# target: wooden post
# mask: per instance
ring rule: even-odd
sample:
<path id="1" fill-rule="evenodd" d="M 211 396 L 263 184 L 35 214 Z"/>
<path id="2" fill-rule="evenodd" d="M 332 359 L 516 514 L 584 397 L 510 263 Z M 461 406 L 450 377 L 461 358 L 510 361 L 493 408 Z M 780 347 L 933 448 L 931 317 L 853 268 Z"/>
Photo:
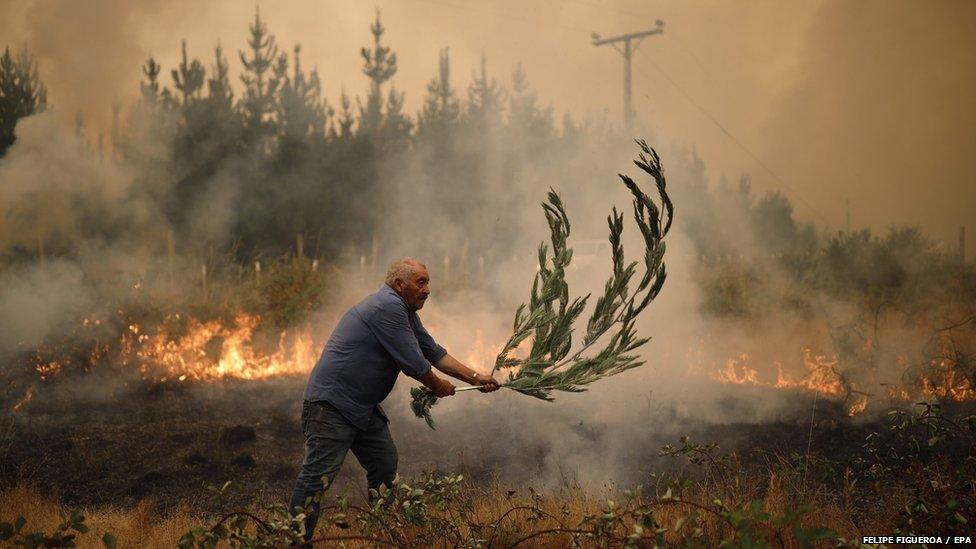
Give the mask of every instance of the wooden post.
<path id="1" fill-rule="evenodd" d="M 175 248 L 175 238 L 172 230 L 171 229 L 167 231 L 167 264 L 169 283 L 171 287 L 174 283 Z"/>
<path id="2" fill-rule="evenodd" d="M 959 231 L 959 252 L 960 264 L 965 265 L 966 261 L 965 238 L 965 226 L 960 226 Z"/>
<path id="3" fill-rule="evenodd" d="M 377 268 L 378 253 L 379 241 L 378 236 L 374 234 L 372 240 L 371 250 L 370 271 L 371 274 L 375 273 Z"/>
<path id="4" fill-rule="evenodd" d="M 304 241 L 302 232 L 296 235 L 296 240 L 297 258 L 302 259 L 304 256 Z"/>
<path id="5" fill-rule="evenodd" d="M 201 267 L 202 287 L 205 301 L 207 298 L 207 267 L 204 263 Z"/>
<path id="6" fill-rule="evenodd" d="M 467 282 L 470 276 L 469 272 L 468 257 L 469 247 L 470 243 L 468 238 L 465 239 L 461 249 L 461 252 L 458 264 L 456 268 L 458 272 L 457 276 L 463 281 Z"/>
<path id="7" fill-rule="evenodd" d="M 42 227 L 39 224 L 36 231 L 37 235 L 37 244 L 38 258 L 43 261 L 45 253 L 44 246 L 44 236 Z"/>
<path id="8" fill-rule="evenodd" d="M 260 283 L 261 273 L 261 265 L 260 261 L 255 261 L 255 281 L 256 283 Z"/>
<path id="9" fill-rule="evenodd" d="M 314 259 L 312 262 L 312 270 L 313 272 L 317 272 L 318 266 L 318 259 Z"/>

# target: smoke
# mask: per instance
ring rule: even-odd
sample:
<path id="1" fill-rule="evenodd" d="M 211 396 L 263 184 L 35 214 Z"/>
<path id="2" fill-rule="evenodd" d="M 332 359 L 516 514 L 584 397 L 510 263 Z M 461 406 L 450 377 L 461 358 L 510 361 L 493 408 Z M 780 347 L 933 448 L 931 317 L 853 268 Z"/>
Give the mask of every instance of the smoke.
<path id="1" fill-rule="evenodd" d="M 15 348 L 29 349 L 38 346 L 51 336 L 65 331 L 76 316 L 87 314 L 93 309 L 94 297 L 84 282 L 82 273 L 74 263 L 58 260 L 45 265 L 37 265 L 5 271 L 0 276 L 0 323 L 4 336 L 0 343 L 0 357 Z"/>
<path id="2" fill-rule="evenodd" d="M 763 131 L 779 137 L 768 141 L 764 149 L 777 166 L 789 166 L 796 186 L 817 191 L 805 193 L 814 206 L 840 226 L 843 198 L 851 201 L 855 224 L 880 226 L 907 224 L 936 228 L 938 236 L 947 237 L 972 216 L 969 209 L 976 201 L 974 143 L 970 129 L 976 121 L 976 110 L 970 100 L 976 88 L 976 66 L 973 62 L 975 5 L 968 2 L 941 2 L 933 4 L 827 1 L 815 14 L 800 55 L 803 70 L 789 88 L 774 101 Z"/>
<path id="3" fill-rule="evenodd" d="M 668 283 L 638 322 L 639 334 L 653 338 L 641 351 L 645 366 L 598 382 L 583 394 L 557 394 L 553 404 L 503 390 L 491 396 L 465 392 L 440 401 L 433 411 L 438 430 L 434 434 L 409 413 L 407 383 L 402 380 L 385 409 L 394 417 L 395 433 L 410 458 L 404 465 L 407 471 L 448 468 L 444 461 L 458 456 L 456 465 L 488 471 L 509 483 L 530 479 L 553 487 L 580 483 L 594 489 L 610 479 L 631 483 L 662 463 L 652 459 L 660 446 L 703 425 L 765 422 L 798 412 L 795 398 L 727 387 L 709 378 L 728 357 L 759 346 L 773 355 L 800 357 L 800 344 L 795 335 L 761 343 L 757 333 L 748 329 L 737 330 L 701 315 L 702 296 L 695 272 L 700 266 L 697 248 L 687 234 L 689 214 L 706 206 L 681 188 L 689 174 L 686 166 L 664 153 L 664 163 L 676 204 L 676 224 L 667 241 Z M 573 295 L 599 294 L 611 268 L 606 222 L 612 206 L 629 213 L 631 196 L 615 173 L 629 173 L 650 193 L 654 182 L 630 164 L 638 149 L 624 137 L 608 141 L 593 139 L 577 149 L 569 147 L 512 164 L 505 143 L 526 143 L 526 135 L 508 133 L 471 140 L 487 155 L 486 164 L 496 168 L 486 176 L 487 196 L 465 196 L 460 202 L 432 182 L 422 153 L 397 163 L 396 186 L 400 197 L 389 215 L 396 220 L 389 248 L 425 260 L 432 275 L 433 296 L 420 314 L 430 332 L 451 354 L 482 373 L 488 373 L 500 345 L 507 339 L 516 305 L 527 300 L 535 269 L 537 246 L 550 235 L 539 203 L 551 185 L 563 198 L 574 231 L 570 243 L 577 254 L 567 277 Z M 708 212 L 720 216 L 737 251 L 761 256 L 740 204 L 728 204 Z M 480 272 L 467 272 L 467 276 L 485 283 L 481 290 L 457 286 L 458 269 L 471 269 L 480 249 L 504 240 L 509 251 Z M 630 215 L 623 244 L 630 260 L 639 260 L 643 247 Z M 465 172 L 459 170 L 446 179 L 463 186 Z M 461 218 L 451 216 L 452 208 L 463 208 Z M 508 230 L 514 228 L 514 238 L 506 240 Z M 466 264 L 455 263 L 466 255 Z"/>
<path id="4" fill-rule="evenodd" d="M 35 347 L 49 337 L 65 331 L 68 323 L 97 309 L 99 292 L 92 286 L 84 265 L 88 261 L 99 261 L 103 270 L 112 266 L 99 250 L 106 242 L 100 239 L 109 227 L 124 226 L 127 234 L 142 235 L 153 217 L 145 208 L 132 207 L 127 175 L 118 168 L 104 164 L 91 154 L 49 113 L 21 119 L 17 129 L 18 140 L 0 166 L 0 254 L 13 262 L 14 268 L 2 271 L 3 282 L 0 292 L 0 320 L 5 328 L 0 343 L 0 354 Z M 41 260 L 18 261 L 17 257 L 34 258 Z M 43 259 L 53 253 L 57 259 Z"/>
<path id="5" fill-rule="evenodd" d="M 717 189 L 675 145 L 694 142 L 706 131 L 662 105 L 650 139 L 661 153 L 676 203 L 676 226 L 668 240 L 669 283 L 637 324 L 639 333 L 653 338 L 642 351 L 646 366 L 603 381 L 582 395 L 558 395 L 554 404 L 503 391 L 490 395 L 466 393 L 443 401 L 433 410 L 440 429 L 433 433 L 408 413 L 404 379 L 389 403 L 398 439 L 413 448 L 404 467 L 444 467 L 444 456 L 466 452 L 459 461 L 518 476 L 534 474 L 555 485 L 569 480 L 598 485 L 608 478 L 631 479 L 657 446 L 696 426 L 791 419 L 815 397 L 718 384 L 710 377 L 731 358 L 749 353 L 748 363 L 771 382 L 778 365 L 802 375 L 802 349 L 808 346 L 828 354 L 836 340 L 824 318 L 842 331 L 863 307 L 819 294 L 811 296 L 811 311 L 790 311 L 776 305 L 796 289 L 762 246 L 742 203 L 722 199 L 737 196 L 734 187 L 718 196 L 688 192 L 690 182 Z M 580 140 L 535 153 L 532 134 L 509 129 L 458 134 L 456 164 L 441 166 L 436 144 L 425 143 L 382 164 L 378 178 L 388 185 L 383 202 L 368 205 L 382 222 L 374 234 L 350 229 L 355 241 L 342 244 L 370 261 L 375 241 L 378 266 L 406 254 L 426 261 L 434 277 L 434 296 L 421 315 L 431 332 L 453 355 L 486 373 L 492 348 L 506 339 L 516 304 L 526 300 L 534 272 L 536 247 L 548 234 L 539 204 L 550 186 L 563 195 L 572 223 L 578 261 L 569 278 L 575 293 L 599 292 L 610 270 L 608 249 L 583 244 L 606 239 L 605 219 L 613 203 L 626 211 L 630 196 L 613 174 L 631 171 L 634 146 L 591 121 Z M 901 165 L 934 156 L 958 190 L 968 179 L 971 117 L 951 122 L 971 85 L 965 36 L 943 10 L 925 11 L 928 27 L 952 29 L 951 40 L 899 41 L 892 37 L 910 31 L 921 8 L 901 6 L 886 10 L 832 3 L 795 25 L 812 29 L 798 61 L 803 78 L 775 80 L 777 93 L 736 94 L 736 116 L 768 128 L 771 156 L 810 175 L 803 189 L 819 189 L 815 208 L 827 210 L 845 193 L 893 213 L 872 218 L 915 220 L 899 201 L 873 199 L 891 196 L 890 182 L 922 181 L 933 172 L 931 164 Z M 173 197 L 164 161 L 140 173 L 91 154 L 53 113 L 23 119 L 17 127 L 18 140 L 0 164 L 0 252 L 16 266 L 0 272 L 0 354 L 24 351 L 67 332 L 79 316 L 109 312 L 128 300 L 158 304 L 193 295 L 189 287 L 136 286 L 168 268 L 167 241 L 173 230 L 163 212 Z M 138 89 L 138 67 L 164 34 L 166 51 L 176 52 L 173 29 L 186 29 L 196 50 L 224 35 L 242 37 L 252 13 L 235 5 L 210 8 L 192 25 L 154 4 L 103 3 L 110 15 L 80 7 L 69 17 L 60 4 L 38 2 L 17 11 L 60 114 L 100 109 L 102 130 L 108 97 L 131 97 Z M 749 261 L 761 279 L 741 291 L 758 292 L 760 315 L 720 318 L 702 313 L 709 305 L 701 281 L 701 234 L 691 221 L 705 215 L 719 229 L 711 243 Z M 255 212 L 241 209 L 239 180 L 250 167 L 244 161 L 223 165 L 207 179 L 184 214 L 188 248 L 230 244 L 235 226 Z M 324 339 L 343 310 L 380 284 L 352 268 L 334 286 L 313 330 Z M 542 96 L 573 103 L 557 94 L 560 87 L 599 93 L 619 75 L 602 70 L 585 85 L 560 80 L 532 54 L 526 70 Z M 880 381 L 898 382 L 897 357 L 919 348 L 918 331 L 883 326 L 886 341 L 900 342 L 881 354 L 858 355 L 883 365 Z M 385 20 L 401 60 L 423 58 L 424 48 L 397 35 L 418 15 L 391 6 Z M 129 145 L 150 159 L 167 159 L 172 152 L 167 137 L 133 131 Z M 432 63 L 405 69 L 396 82 L 415 102 L 434 68 Z M 301 189 L 316 184 L 311 169 L 290 174 L 286 204 L 302 202 Z M 289 40 L 291 27 L 281 22 L 295 7 L 266 14 L 275 33 Z M 197 273 L 200 259 L 180 248 L 175 269 Z M 735 39 L 753 52 L 771 47 L 761 32 Z M 491 73 L 508 87 L 509 51 L 496 44 L 503 60 Z M 905 194 L 906 203 L 934 205 L 919 185 Z M 469 47 L 460 52 L 457 74 L 465 75 L 475 56 Z M 304 49 L 306 62 L 328 58 L 320 42 Z M 276 203 L 262 206 L 285 223 L 295 212 Z M 368 17 L 346 13 L 362 31 L 349 43 L 363 44 Z M 631 228 L 624 245 L 634 260 L 640 247 Z M 360 69 L 352 65 L 331 80 L 337 83 Z M 856 179 L 836 176 L 863 163 Z M 563 31 L 543 31 L 538 37 L 555 40 Z M 212 29 L 214 15 L 233 15 Z M 81 399 L 106 388 L 85 387 Z M 954 197 L 952 209 L 974 202 Z M 906 59 L 913 68 L 902 87 Z M 859 47 L 863 39 L 884 52 Z M 874 55 L 899 63 L 874 63 Z M 716 31 L 707 43 L 728 37 Z M 876 15 L 889 24 L 872 27 Z M 732 12 L 754 9 L 737 3 Z M 853 13 L 854 31 L 844 27 Z M 432 18 L 452 22 L 449 13 Z M 287 399 L 300 399 L 298 387 Z"/>
<path id="6" fill-rule="evenodd" d="M 438 49 L 451 45 L 456 75 L 469 76 L 484 52 L 496 74 L 507 75 L 521 62 L 541 96 L 563 112 L 620 120 L 620 60 L 614 51 L 589 45 L 589 34 L 635 31 L 658 19 L 665 20 L 665 33 L 645 41 L 634 60 L 635 107 L 644 120 L 679 144 L 696 146 L 717 173 L 751 172 L 760 189 L 788 191 L 802 219 L 844 227 L 844 199 L 850 199 L 854 226 L 920 225 L 946 241 L 967 218 L 966 205 L 976 202 L 970 183 L 976 176 L 968 128 L 973 125 L 974 53 L 971 2 L 785 2 L 762 6 L 728 2 L 670 4 L 623 0 L 599 7 L 577 1 L 539 18 L 549 5 L 506 1 L 483 6 L 421 2 L 379 3 L 387 30 L 386 39 L 403 61 L 395 81 L 407 94 L 407 111 L 420 110 L 423 87 L 434 72 Z M 36 53 L 54 105 L 67 119 L 82 111 L 92 131 L 108 135 L 113 101 L 129 102 L 138 96 L 139 66 L 151 54 L 163 63 L 165 77 L 179 56 L 178 39 L 187 38 L 190 55 L 206 59 L 219 38 L 231 56 L 242 45 L 254 6 L 231 2 L 200 3 L 118 2 L 65 6 L 55 1 L 5 3 L 0 28 L 14 47 L 24 43 Z M 354 2 L 329 4 L 296 0 L 263 12 L 275 34 L 302 43 L 306 66 L 318 66 L 324 78 L 326 95 L 335 104 L 341 87 L 354 95 L 367 87 L 356 52 L 369 41 L 368 25 L 373 13 Z M 778 181 L 693 106 L 699 105 L 776 172 Z"/>
<path id="7" fill-rule="evenodd" d="M 83 318 L 109 319 L 124 309 L 155 309 L 158 303 L 193 300 L 196 279 L 180 276 L 161 283 L 171 271 L 197 273 L 201 261 L 188 245 L 168 257 L 168 241 L 174 231 L 162 210 L 171 191 L 166 178 L 152 170 L 138 171 L 129 164 L 109 160 L 91 152 L 87 145 L 51 111 L 19 120 L 16 131 L 17 139 L 0 164 L 0 254 L 5 264 L 0 291 L 1 354 L 29 351 L 42 343 L 68 338 Z M 226 175 L 219 172 L 202 191 L 198 210 L 187 213 L 188 225 L 200 242 L 220 241 L 238 217 L 231 210 L 235 194 Z M 143 151 L 166 149 L 167 145 L 134 131 L 126 144 Z M 99 330 L 115 338 L 121 327 L 106 323 Z"/>

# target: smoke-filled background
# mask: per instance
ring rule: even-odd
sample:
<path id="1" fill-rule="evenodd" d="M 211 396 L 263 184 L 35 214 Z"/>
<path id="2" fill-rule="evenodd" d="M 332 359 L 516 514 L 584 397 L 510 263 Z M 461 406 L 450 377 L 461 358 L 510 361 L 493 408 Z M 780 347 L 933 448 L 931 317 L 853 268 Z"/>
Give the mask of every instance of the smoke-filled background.
<path id="1" fill-rule="evenodd" d="M 974 8 L 971 3 L 811 2 L 784 3 L 502 2 L 487 4 L 419 0 L 376 4 L 299 2 L 257 6 L 231 2 L 6 3 L 0 9 L 5 55 L 0 168 L 0 355 L 5 365 L 4 404 L 18 419 L 67 416 L 94 422 L 119 402 L 178 402 L 179 413 L 231 417 L 245 394 L 260 435 L 295 429 L 304 378 L 340 314 L 381 283 L 386 264 L 401 255 L 424 259 L 432 273 L 433 297 L 420 316 L 450 353 L 482 372 L 488 372 L 534 277 L 536 246 L 549 235 L 539 203 L 551 186 L 563 196 L 573 225 L 571 287 L 579 293 L 599 292 L 610 271 L 606 218 L 612 205 L 629 212 L 630 196 L 615 174 L 637 175 L 633 137 L 644 137 L 661 155 L 676 209 L 675 228 L 667 239 L 668 284 L 638 322 L 646 365 L 549 404 L 518 394 L 460 394 L 434 407 L 438 432 L 408 414 L 405 377 L 388 402 L 405 471 L 467 467 L 505 480 L 538 479 L 542 484 L 633 482 L 656 468 L 655 448 L 689 430 L 775 423 L 790 433 L 811 434 L 818 398 L 841 418 L 920 398 L 953 401 L 974 399 L 971 353 L 974 286 L 971 267 L 960 254 L 959 227 L 970 223 L 976 203 Z M 635 122 L 622 123 L 622 57 L 609 46 L 593 47 L 590 32 L 607 36 L 653 28 L 663 20 L 663 33 L 645 38 L 633 59 Z M 156 464 L 157 482 L 192 464 L 220 462 L 204 448 L 173 442 L 176 464 Z M 290 481 L 302 443 L 289 438 L 267 459 L 293 465 L 269 473 L 279 489 Z M 741 449 L 762 442 L 732 428 L 716 436 Z M 624 248 L 638 260 L 640 240 L 630 231 Z"/>
<path id="2" fill-rule="evenodd" d="M 543 106 L 552 105 L 558 118 L 566 111 L 578 118 L 606 116 L 615 123 L 621 116 L 622 58 L 608 47 L 590 46 L 591 31 L 607 36 L 651 28 L 658 18 L 666 23 L 666 33 L 646 39 L 634 59 L 635 110 L 665 143 L 698 148 L 712 175 L 750 173 L 757 188 L 767 190 L 793 189 L 798 217 L 840 228 L 845 226 L 844 201 L 850 199 L 853 224 L 883 229 L 892 224 L 924 225 L 938 239 L 951 240 L 976 203 L 972 154 L 973 92 L 973 7 L 967 2 L 782 2 L 738 3 L 596 2 L 497 2 L 487 5 L 419 0 L 376 4 L 383 12 L 387 41 L 401 58 L 393 83 L 405 93 L 405 111 L 413 115 L 423 105 L 424 87 L 435 72 L 439 49 L 451 47 L 453 83 L 463 94 L 484 53 L 490 73 L 508 87 L 511 73 L 520 62 Z M 243 48 L 254 6 L 229 1 L 204 4 L 103 2 L 86 6 L 31 1 L 4 3 L 0 34 L 12 48 L 27 44 L 40 61 L 40 69 L 58 111 L 69 120 L 80 110 L 93 131 L 110 132 L 112 103 L 138 98 L 139 66 L 152 54 L 164 65 L 163 80 L 179 60 L 179 40 L 186 39 L 189 54 L 210 67 L 213 46 L 220 40 L 227 52 L 233 83 L 240 72 L 236 51 Z M 319 67 L 324 95 L 336 106 L 341 91 L 362 96 L 367 85 L 360 72 L 359 48 L 371 42 L 368 27 L 375 14 L 356 3 L 290 2 L 266 8 L 263 15 L 285 51 L 301 42 L 307 68 Z M 768 171 L 717 127 L 716 121 L 769 167 Z"/>

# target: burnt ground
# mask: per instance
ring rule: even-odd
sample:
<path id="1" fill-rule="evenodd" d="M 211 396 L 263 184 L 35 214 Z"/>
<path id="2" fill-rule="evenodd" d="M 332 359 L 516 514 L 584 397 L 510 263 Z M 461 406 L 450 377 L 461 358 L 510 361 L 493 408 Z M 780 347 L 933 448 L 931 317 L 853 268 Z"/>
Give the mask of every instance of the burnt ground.
<path id="1" fill-rule="evenodd" d="M 163 509 L 182 503 L 213 510 L 216 503 L 209 488 L 230 480 L 242 489 L 231 492 L 221 505 L 236 506 L 256 502 L 284 501 L 288 497 L 300 464 L 303 439 L 300 430 L 300 396 L 305 379 L 283 378 L 266 381 L 160 385 L 124 384 L 98 398 L 82 398 L 68 390 L 70 380 L 38 388 L 34 398 L 12 413 L 12 402 L 4 402 L 0 439 L 0 484 L 4 487 L 26 481 L 70 505 L 107 505 L 128 507 L 148 497 Z M 704 424 L 657 411 L 655 423 L 636 427 L 626 438 L 626 446 L 615 448 L 615 459 L 633 466 L 606 472 L 620 484 L 637 483 L 649 473 L 670 468 L 677 462 L 657 455 L 663 443 L 677 443 L 678 433 L 690 435 L 695 441 L 719 441 L 724 451 L 736 451 L 747 466 L 753 452 L 777 454 L 786 458 L 809 447 L 840 464 L 856 457 L 869 431 L 884 431 L 884 414 L 876 414 L 876 419 L 848 418 L 839 403 L 821 402 L 811 440 L 809 409 L 761 423 Z M 558 449 L 550 442 L 525 433 L 520 421 L 498 421 L 465 435 L 450 428 L 429 432 L 417 419 L 400 415 L 401 402 L 386 406 L 394 422 L 402 473 L 462 471 L 475 481 L 517 485 L 538 480 Z M 581 444 L 591 444 L 597 457 L 606 441 L 604 424 L 580 422 L 571 424 L 570 433 Z M 350 454 L 337 481 L 337 487 L 355 499 L 363 496 L 363 473 Z"/>

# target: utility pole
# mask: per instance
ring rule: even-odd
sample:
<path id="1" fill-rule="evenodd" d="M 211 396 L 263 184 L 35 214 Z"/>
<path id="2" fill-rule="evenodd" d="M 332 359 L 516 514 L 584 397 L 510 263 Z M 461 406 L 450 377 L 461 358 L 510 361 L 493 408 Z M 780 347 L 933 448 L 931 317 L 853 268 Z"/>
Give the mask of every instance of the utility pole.
<path id="1" fill-rule="evenodd" d="M 960 263 L 965 266 L 966 258 L 966 230 L 965 226 L 960 226 L 959 231 L 959 253 Z"/>
<path id="2" fill-rule="evenodd" d="M 663 33 L 663 21 L 657 20 L 655 29 L 631 33 L 603 39 L 598 33 L 591 34 L 594 46 L 610 44 L 624 57 L 624 108 L 623 112 L 624 126 L 628 129 L 632 127 L 634 115 L 632 104 L 632 81 L 631 62 L 633 54 L 646 36 Z M 617 46 L 617 42 L 623 42 L 623 49 Z M 635 39 L 637 43 L 632 43 Z"/>

